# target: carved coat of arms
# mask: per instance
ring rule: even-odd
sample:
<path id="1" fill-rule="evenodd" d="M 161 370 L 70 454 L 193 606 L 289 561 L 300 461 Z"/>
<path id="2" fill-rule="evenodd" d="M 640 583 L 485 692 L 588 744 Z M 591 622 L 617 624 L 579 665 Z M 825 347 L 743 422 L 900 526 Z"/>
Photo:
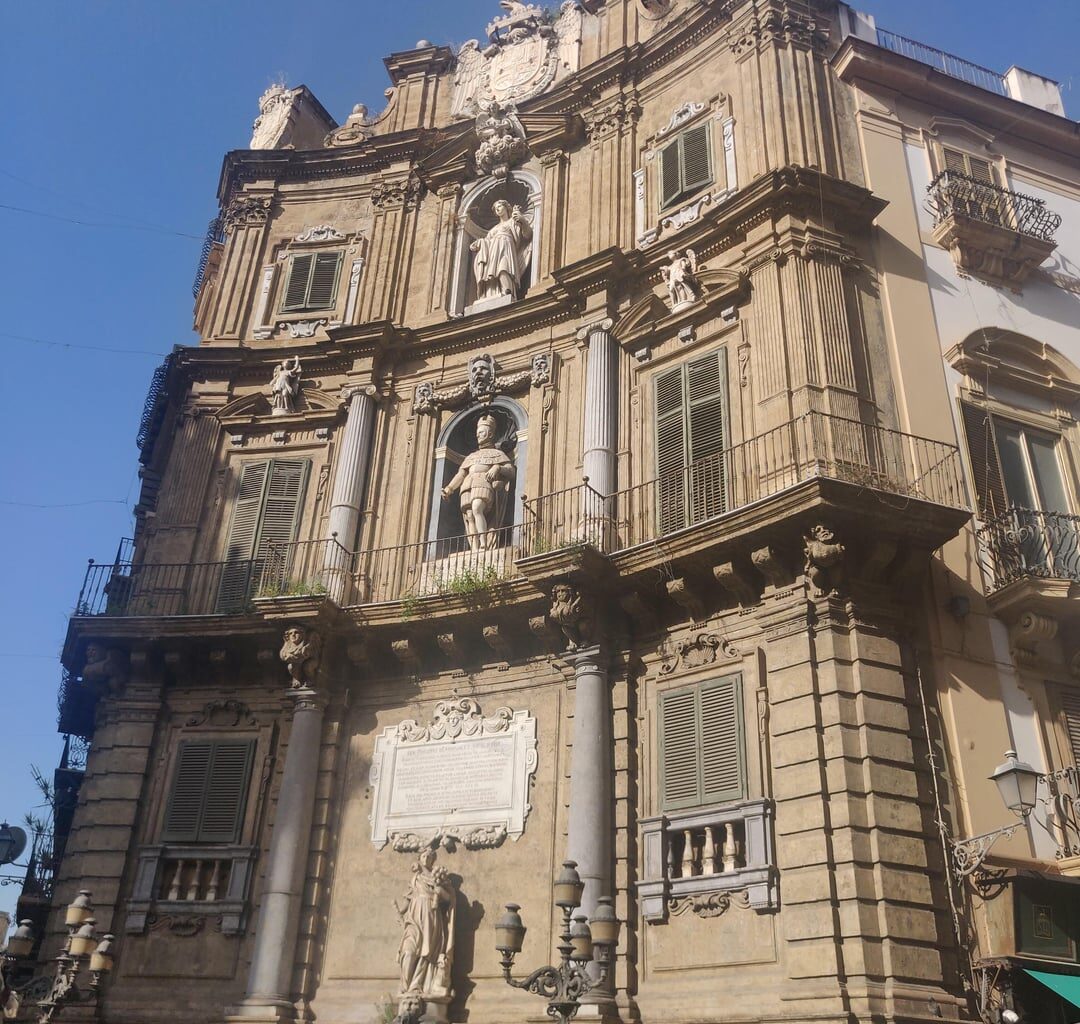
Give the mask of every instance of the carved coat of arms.
<path id="1" fill-rule="evenodd" d="M 554 18 L 539 5 L 511 0 L 499 0 L 505 13 L 492 20 L 487 27 L 488 43 L 484 46 L 476 39 L 466 42 L 458 53 L 452 114 L 464 116 L 475 115 L 482 102 L 494 101 L 503 105 L 520 103 L 545 91 L 561 72 L 574 72 L 578 69 L 583 12 L 576 0 L 565 0 L 558 15 Z"/>

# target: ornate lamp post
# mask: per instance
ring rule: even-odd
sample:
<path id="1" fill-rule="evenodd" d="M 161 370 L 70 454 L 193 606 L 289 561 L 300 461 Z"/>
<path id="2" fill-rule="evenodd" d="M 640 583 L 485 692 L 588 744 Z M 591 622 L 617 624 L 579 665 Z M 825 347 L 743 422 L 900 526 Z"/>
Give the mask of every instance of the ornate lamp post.
<path id="1" fill-rule="evenodd" d="M 561 956 L 559 966 L 542 966 L 521 980 L 513 979 L 511 972 L 516 955 L 521 952 L 526 929 L 516 904 L 507 904 L 505 913 L 496 924 L 496 948 L 500 951 L 504 980 L 513 987 L 532 992 L 548 999 L 547 1014 L 565 1024 L 574 1017 L 580 1007 L 581 998 L 593 988 L 606 980 L 611 957 L 618 942 L 619 926 L 609 897 L 601 897 L 591 928 L 584 914 L 572 914 L 580 903 L 584 888 L 574 861 L 564 861 L 563 869 L 554 886 L 554 902 L 562 910 L 563 924 L 559 949 Z M 587 964 L 595 958 L 599 965 L 599 974 L 595 981 L 588 973 Z"/>
<path id="2" fill-rule="evenodd" d="M 114 936 L 106 933 L 99 941 L 95 936 L 95 923 L 90 891 L 82 890 L 66 909 L 65 924 L 68 929 L 68 937 L 63 949 L 56 958 L 56 971 L 49 994 L 38 1002 L 38 1024 L 49 1024 L 55 1014 L 64 1004 L 88 998 L 88 994 L 80 992 L 76 984 L 81 968 L 88 962 L 90 990 L 96 995 L 103 976 L 112 970 L 113 960 L 111 949 Z M 29 921 L 22 921 L 9 941 L 7 952 L 13 957 L 24 957 L 29 955 L 34 943 Z"/>

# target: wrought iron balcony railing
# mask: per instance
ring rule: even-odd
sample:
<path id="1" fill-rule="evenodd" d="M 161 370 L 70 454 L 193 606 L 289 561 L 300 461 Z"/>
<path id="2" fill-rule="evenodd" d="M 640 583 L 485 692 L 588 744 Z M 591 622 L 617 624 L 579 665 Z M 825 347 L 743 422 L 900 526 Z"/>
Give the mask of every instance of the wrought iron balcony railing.
<path id="1" fill-rule="evenodd" d="M 1062 221 L 1061 216 L 1048 210 L 1043 200 L 1009 190 L 955 171 L 944 171 L 933 180 L 928 190 L 927 207 L 934 218 L 935 228 L 950 218 L 964 218 L 1004 229 L 1049 243 L 1055 242 L 1055 234 Z"/>
<path id="2" fill-rule="evenodd" d="M 956 446 L 865 423 L 814 412 L 648 482 L 606 496 L 584 483 L 534 499 L 523 498 L 520 521 L 497 531 L 488 544 L 475 548 L 463 534 L 352 553 L 335 539 L 270 546 L 255 559 L 172 565 L 117 563 L 89 566 L 76 615 L 163 616 L 248 613 L 263 599 L 327 596 L 341 606 L 415 601 L 434 596 L 471 598 L 520 576 L 517 560 L 586 544 L 610 555 L 711 521 L 816 477 L 852 483 L 870 492 L 957 508 L 968 508 Z"/>
<path id="3" fill-rule="evenodd" d="M 1080 582 L 1080 516 L 1059 512 L 1046 512 L 1013 507 L 999 516 L 985 521 L 979 532 L 979 540 L 991 592 L 995 592 L 1017 580 L 1027 578 L 1057 579 Z"/>
<path id="4" fill-rule="evenodd" d="M 883 48 L 936 68 L 949 76 L 1003 96 L 1009 95 L 1004 76 L 987 68 L 927 45 L 879 28 L 877 32 L 877 43 Z"/>

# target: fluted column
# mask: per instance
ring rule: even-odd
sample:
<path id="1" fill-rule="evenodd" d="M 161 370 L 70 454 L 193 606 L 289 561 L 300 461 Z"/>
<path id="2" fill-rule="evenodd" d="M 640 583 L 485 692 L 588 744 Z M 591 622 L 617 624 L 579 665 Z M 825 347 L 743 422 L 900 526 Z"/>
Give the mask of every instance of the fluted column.
<path id="1" fill-rule="evenodd" d="M 356 545 L 362 504 L 369 471 L 371 449 L 375 423 L 376 389 L 370 385 L 354 387 L 347 397 L 346 421 L 340 439 L 329 512 L 328 539 L 336 538 L 337 544 L 328 544 L 324 561 L 324 576 L 328 591 L 333 598 L 340 599 L 344 587 L 346 574 L 349 568 L 346 550 L 351 551 Z"/>
<path id="2" fill-rule="evenodd" d="M 305 686 L 291 691 L 295 704 L 280 790 L 272 829 L 265 886 L 262 892 L 245 1000 L 234 1011 L 235 1015 L 270 1020 L 292 1017 L 291 983 L 296 949 L 304 881 L 308 859 L 325 704 L 324 696 Z"/>
<path id="3" fill-rule="evenodd" d="M 605 499 L 617 490 L 617 460 L 618 426 L 617 385 L 618 374 L 617 345 L 611 336 L 612 318 L 605 318 L 579 329 L 576 336 L 587 346 L 587 362 L 584 398 L 583 474 L 589 482 L 583 500 L 581 532 L 602 550 L 605 525 L 613 511 Z"/>

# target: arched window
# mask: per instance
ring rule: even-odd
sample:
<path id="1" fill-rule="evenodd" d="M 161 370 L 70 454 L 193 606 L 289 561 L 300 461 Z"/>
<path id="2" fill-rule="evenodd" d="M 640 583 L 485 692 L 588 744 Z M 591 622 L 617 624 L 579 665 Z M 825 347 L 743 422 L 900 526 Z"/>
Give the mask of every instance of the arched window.
<path id="1" fill-rule="evenodd" d="M 524 296 L 537 281 L 541 210 L 540 180 L 528 171 L 519 171 L 507 179 L 486 178 L 474 184 L 463 197 L 458 217 L 449 313 L 458 316 L 506 305 Z"/>

